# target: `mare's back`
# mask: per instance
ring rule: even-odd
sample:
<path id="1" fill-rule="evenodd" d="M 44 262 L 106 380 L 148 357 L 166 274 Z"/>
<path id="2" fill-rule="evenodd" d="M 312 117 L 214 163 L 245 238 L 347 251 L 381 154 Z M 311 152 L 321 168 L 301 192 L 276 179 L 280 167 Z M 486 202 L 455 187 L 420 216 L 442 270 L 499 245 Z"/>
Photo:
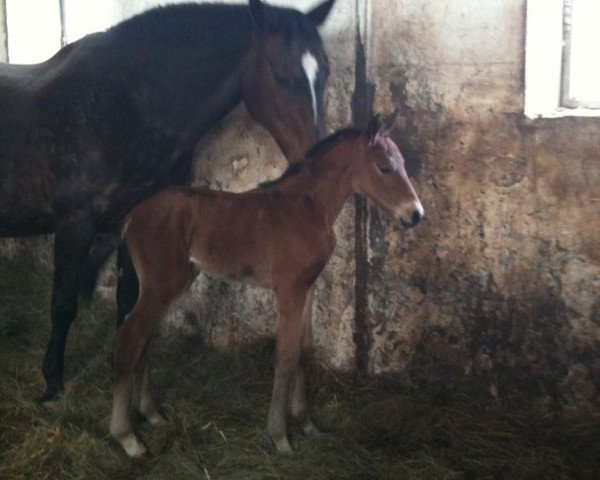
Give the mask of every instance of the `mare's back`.
<path id="1" fill-rule="evenodd" d="M 45 62 L 31 65 L 16 65 L 0 63 L 0 113 L 3 118 L 0 129 L 25 109 L 31 118 L 30 108 L 36 108 L 41 116 L 51 116 L 53 123 L 62 110 L 71 112 L 92 97 L 106 99 L 127 95 L 128 89 L 143 81 L 148 89 L 168 87 L 182 77 L 182 68 L 195 69 L 200 61 L 205 68 L 207 60 L 216 58 L 224 52 L 241 51 L 247 46 L 252 24 L 248 9 L 242 6 L 183 4 L 156 8 L 126 20 L 103 32 L 93 33 L 66 46 Z M 128 100 L 123 97 L 118 101 Z"/>

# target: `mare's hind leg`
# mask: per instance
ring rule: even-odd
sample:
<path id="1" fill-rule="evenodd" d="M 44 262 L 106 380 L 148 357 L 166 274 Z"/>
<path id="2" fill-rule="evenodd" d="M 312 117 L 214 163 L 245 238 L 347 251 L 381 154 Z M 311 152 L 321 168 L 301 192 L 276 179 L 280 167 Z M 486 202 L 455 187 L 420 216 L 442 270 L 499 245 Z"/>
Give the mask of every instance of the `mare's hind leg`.
<path id="1" fill-rule="evenodd" d="M 46 390 L 40 400 L 43 402 L 55 400 L 63 389 L 64 355 L 66 341 L 70 327 L 77 313 L 79 288 L 78 282 L 81 277 L 81 266 L 84 265 L 92 244 L 95 233 L 91 224 L 84 219 L 71 219 L 58 223 L 54 242 L 54 275 L 51 310 L 52 331 L 43 363 L 43 372 L 46 382 Z"/>
<path id="2" fill-rule="evenodd" d="M 308 292 L 306 288 L 280 288 L 277 292 L 277 297 L 279 312 L 279 316 L 277 328 L 275 377 L 267 426 L 267 431 L 279 452 L 287 453 L 292 451 L 287 435 L 287 425 L 286 416 L 293 382 L 297 374 L 301 353 L 301 341 L 304 329 L 303 320 L 303 312 Z"/>
<path id="3" fill-rule="evenodd" d="M 313 340 L 312 333 L 312 313 L 313 289 L 311 289 L 305 303 L 303 314 L 303 327 L 299 365 L 293 383 L 289 403 L 290 414 L 293 419 L 297 421 L 304 435 L 311 436 L 318 435 L 319 431 L 310 418 L 308 412 L 305 389 L 306 367 L 312 353 Z"/>

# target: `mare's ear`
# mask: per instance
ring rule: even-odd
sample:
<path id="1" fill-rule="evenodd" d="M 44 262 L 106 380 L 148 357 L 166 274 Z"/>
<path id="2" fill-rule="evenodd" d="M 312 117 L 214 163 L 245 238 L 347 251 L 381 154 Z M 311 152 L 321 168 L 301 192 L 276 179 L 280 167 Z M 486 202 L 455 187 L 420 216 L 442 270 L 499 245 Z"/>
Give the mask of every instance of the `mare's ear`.
<path id="1" fill-rule="evenodd" d="M 382 124 L 381 115 L 377 112 L 371 119 L 363 132 L 363 135 L 367 140 L 370 145 L 372 144 L 382 128 Z"/>
<path id="2" fill-rule="evenodd" d="M 249 0 L 249 6 L 252 18 L 256 26 L 260 27 L 264 26 L 265 20 L 265 8 L 261 0 Z"/>
<path id="3" fill-rule="evenodd" d="M 321 4 L 305 15 L 312 21 L 315 26 L 320 26 L 325 20 L 329 14 L 332 7 L 336 0 L 326 0 Z"/>
<path id="4" fill-rule="evenodd" d="M 396 122 L 399 112 L 398 108 L 396 107 L 394 111 L 390 114 L 386 116 L 382 119 L 382 131 L 381 133 L 386 135 L 390 133 L 394 126 Z"/>

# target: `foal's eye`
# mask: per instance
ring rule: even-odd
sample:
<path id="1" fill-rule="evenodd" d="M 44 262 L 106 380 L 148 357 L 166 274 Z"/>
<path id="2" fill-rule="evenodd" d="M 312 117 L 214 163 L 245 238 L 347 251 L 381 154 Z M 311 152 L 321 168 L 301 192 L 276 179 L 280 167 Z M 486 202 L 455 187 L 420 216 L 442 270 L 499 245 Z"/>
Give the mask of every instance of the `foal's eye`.
<path id="1" fill-rule="evenodd" d="M 380 171 L 381 174 L 385 175 L 390 174 L 393 170 L 393 168 L 389 165 L 386 165 L 378 167 Z"/>

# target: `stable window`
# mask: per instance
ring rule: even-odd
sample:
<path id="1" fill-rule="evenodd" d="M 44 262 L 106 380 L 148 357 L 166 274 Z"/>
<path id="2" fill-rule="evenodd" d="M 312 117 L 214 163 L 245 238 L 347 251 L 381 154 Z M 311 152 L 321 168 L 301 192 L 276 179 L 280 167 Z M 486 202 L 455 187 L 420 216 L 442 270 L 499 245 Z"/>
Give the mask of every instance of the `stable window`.
<path id="1" fill-rule="evenodd" d="M 46 60 L 59 50 L 63 45 L 74 41 L 88 33 L 105 29 L 118 21 L 121 10 L 119 0 L 5 0 L 5 5 L 8 61 L 12 63 L 36 63 Z"/>
<path id="2" fill-rule="evenodd" d="M 597 49 L 600 44 L 600 0 L 528 0 L 527 13 L 525 82 L 525 114 L 529 117 L 552 117 L 572 115 L 585 116 L 600 116 L 600 58 L 597 53 Z"/>

